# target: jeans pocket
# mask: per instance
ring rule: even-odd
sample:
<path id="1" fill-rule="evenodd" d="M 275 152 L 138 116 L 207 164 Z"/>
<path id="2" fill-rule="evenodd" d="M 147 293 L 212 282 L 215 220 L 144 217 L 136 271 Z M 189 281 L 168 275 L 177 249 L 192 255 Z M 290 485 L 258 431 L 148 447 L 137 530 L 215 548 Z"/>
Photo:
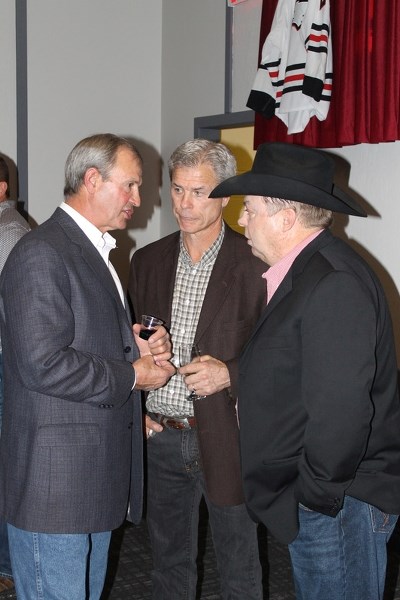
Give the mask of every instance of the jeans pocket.
<path id="1" fill-rule="evenodd" d="M 303 504 L 299 502 L 298 504 L 299 508 L 307 512 L 316 512 L 314 511 Z"/>
<path id="2" fill-rule="evenodd" d="M 383 533 L 387 535 L 391 534 L 396 524 L 398 516 L 389 514 L 382 511 L 376 507 L 372 505 L 368 505 L 370 513 L 372 528 L 375 533 Z"/>

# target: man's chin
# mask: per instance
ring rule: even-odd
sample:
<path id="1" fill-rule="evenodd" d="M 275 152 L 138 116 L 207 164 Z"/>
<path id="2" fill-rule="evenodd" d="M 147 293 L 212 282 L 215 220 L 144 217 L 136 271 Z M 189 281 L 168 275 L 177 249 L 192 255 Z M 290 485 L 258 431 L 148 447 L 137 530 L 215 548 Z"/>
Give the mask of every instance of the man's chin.
<path id="1" fill-rule="evenodd" d="M 194 221 L 186 220 L 178 220 L 178 225 L 181 231 L 185 233 L 196 233 L 197 231 L 197 227 L 195 222 Z"/>
<path id="2" fill-rule="evenodd" d="M 249 244 L 251 248 L 253 255 L 260 259 L 264 262 L 266 262 L 265 259 L 265 257 L 255 248 L 250 244 Z"/>

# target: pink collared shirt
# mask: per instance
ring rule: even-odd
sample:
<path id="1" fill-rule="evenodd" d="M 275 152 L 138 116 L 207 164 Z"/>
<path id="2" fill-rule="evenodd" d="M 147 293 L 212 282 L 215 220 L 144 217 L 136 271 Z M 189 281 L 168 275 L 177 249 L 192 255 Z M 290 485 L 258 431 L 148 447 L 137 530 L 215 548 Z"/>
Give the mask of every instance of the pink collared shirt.
<path id="1" fill-rule="evenodd" d="M 319 230 L 320 231 L 315 232 L 306 238 L 292 249 L 290 252 L 274 265 L 269 268 L 262 276 L 266 281 L 267 285 L 267 305 L 274 294 L 292 265 L 294 261 L 304 248 L 313 241 L 316 237 L 322 233 L 323 229 Z"/>

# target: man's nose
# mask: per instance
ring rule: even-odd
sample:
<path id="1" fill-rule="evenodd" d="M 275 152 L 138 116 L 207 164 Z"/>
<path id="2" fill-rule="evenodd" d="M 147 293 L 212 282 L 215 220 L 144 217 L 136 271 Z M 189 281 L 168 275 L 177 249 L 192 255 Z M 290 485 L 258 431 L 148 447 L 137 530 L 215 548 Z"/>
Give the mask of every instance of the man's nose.
<path id="1" fill-rule="evenodd" d="M 181 207 L 186 208 L 192 206 L 192 198 L 190 192 L 186 192 L 182 195 L 181 200 Z"/>
<path id="2" fill-rule="evenodd" d="M 140 192 L 136 189 L 137 190 L 133 190 L 129 198 L 129 201 L 133 206 L 138 207 L 141 205 L 141 199 Z"/>
<path id="3" fill-rule="evenodd" d="M 238 221 L 238 225 L 242 227 L 245 227 L 245 216 L 246 214 L 243 206 L 240 211 L 239 217 L 237 223 Z"/>
<path id="4" fill-rule="evenodd" d="M 243 214 L 241 214 L 238 219 L 238 221 L 237 221 L 239 226 L 241 227 L 245 227 L 245 219 Z"/>

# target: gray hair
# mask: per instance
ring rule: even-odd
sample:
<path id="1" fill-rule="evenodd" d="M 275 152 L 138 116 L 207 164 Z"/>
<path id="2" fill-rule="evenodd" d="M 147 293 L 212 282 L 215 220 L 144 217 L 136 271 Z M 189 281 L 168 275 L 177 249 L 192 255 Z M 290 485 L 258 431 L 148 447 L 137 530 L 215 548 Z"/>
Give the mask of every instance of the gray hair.
<path id="1" fill-rule="evenodd" d="M 83 182 L 85 174 L 89 168 L 96 168 L 99 172 L 104 180 L 107 180 L 112 169 L 116 162 L 118 150 L 122 148 L 126 148 L 130 150 L 141 165 L 143 161 L 137 148 L 130 142 L 124 138 L 109 133 L 94 135 L 86 138 L 77 143 L 68 156 L 65 167 L 65 177 L 64 196 L 67 198 L 78 192 Z"/>
<path id="2" fill-rule="evenodd" d="M 172 154 L 168 162 L 169 174 L 171 181 L 176 168 L 183 167 L 197 167 L 203 164 L 211 166 L 215 174 L 218 184 L 230 177 L 236 175 L 236 159 L 230 150 L 223 144 L 208 140 L 197 138 L 186 142 L 180 145 Z"/>
<path id="3" fill-rule="evenodd" d="M 285 208 L 292 208 L 298 216 L 299 223 L 308 229 L 309 228 L 320 227 L 325 229 L 329 228 L 333 221 L 332 211 L 327 209 L 295 201 L 278 198 L 264 197 L 264 200 L 267 206 L 267 211 L 270 216 Z"/>

